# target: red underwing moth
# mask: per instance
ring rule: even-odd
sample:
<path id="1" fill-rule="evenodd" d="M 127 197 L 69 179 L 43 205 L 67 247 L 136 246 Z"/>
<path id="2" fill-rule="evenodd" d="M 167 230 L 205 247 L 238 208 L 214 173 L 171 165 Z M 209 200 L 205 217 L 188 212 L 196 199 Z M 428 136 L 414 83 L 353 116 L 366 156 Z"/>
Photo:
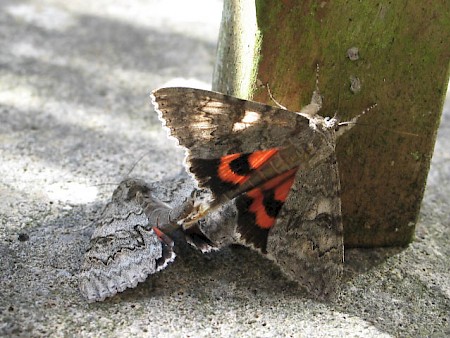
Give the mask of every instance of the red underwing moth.
<path id="1" fill-rule="evenodd" d="M 165 268 L 175 257 L 173 250 L 173 242 L 164 232 L 170 229 L 161 229 L 157 227 L 158 223 L 171 224 L 172 209 L 158 200 L 152 197 L 149 186 L 139 179 L 127 179 L 120 183 L 114 192 L 111 200 L 106 206 L 102 213 L 90 240 L 90 244 L 85 254 L 83 263 L 79 277 L 79 287 L 82 294 L 88 301 L 101 301 L 123 291 L 127 288 L 134 288 L 139 282 L 143 282 L 148 276 Z M 181 214 L 176 214 L 177 218 L 182 217 Z"/>
<path id="2" fill-rule="evenodd" d="M 152 92 L 152 100 L 163 124 L 186 150 L 186 166 L 197 182 L 199 187 L 206 190 L 211 198 L 204 198 L 189 216 L 181 220 L 186 231 L 198 220 L 209 216 L 219 209 L 226 209 L 229 216 L 233 217 L 234 231 L 239 242 L 256 249 L 276 262 L 284 273 L 302 285 L 315 297 L 326 298 L 336 293 L 343 270 L 343 229 L 341 217 L 340 186 L 335 151 L 336 137 L 352 125 L 347 125 L 337 132 L 338 123 L 336 118 L 324 118 L 318 114 L 322 103 L 318 88 L 313 93 L 311 103 L 297 112 L 245 100 L 214 92 L 190 88 L 162 88 Z M 215 221 L 213 232 L 206 221 L 200 227 L 207 237 L 214 243 L 214 233 L 221 230 Z"/>

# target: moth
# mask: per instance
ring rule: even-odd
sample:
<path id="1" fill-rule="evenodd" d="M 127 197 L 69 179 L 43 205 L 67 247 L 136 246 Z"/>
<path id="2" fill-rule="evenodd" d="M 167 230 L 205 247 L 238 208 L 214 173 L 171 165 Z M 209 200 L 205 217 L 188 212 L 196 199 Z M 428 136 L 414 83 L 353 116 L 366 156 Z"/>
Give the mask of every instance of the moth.
<path id="1" fill-rule="evenodd" d="M 336 293 L 342 273 L 344 253 L 338 166 L 335 153 L 336 138 L 351 127 L 352 122 L 342 126 L 336 118 L 324 118 L 318 114 L 323 102 L 317 84 L 311 102 L 298 112 L 291 112 L 281 106 L 279 108 L 210 91 L 190 88 L 163 88 L 153 91 L 151 97 L 162 124 L 186 151 L 185 165 L 196 181 L 199 188 L 206 191 L 205 197 L 199 202 L 189 216 L 180 220 L 187 233 L 191 227 L 200 227 L 203 232 L 213 243 L 222 230 L 216 221 L 210 229 L 209 222 L 195 223 L 213 216 L 217 210 L 226 211 L 233 229 L 225 231 L 227 236 L 233 233 L 237 241 L 257 250 L 275 261 L 287 276 L 298 282 L 316 298 L 326 298 Z"/>
<path id="2" fill-rule="evenodd" d="M 173 241 L 165 232 L 169 232 L 168 225 L 172 224 L 170 217 L 181 218 L 181 214 L 172 214 L 177 212 L 152 196 L 150 186 L 138 179 L 125 179 L 115 190 L 111 200 L 104 209 L 97 223 L 84 258 L 79 278 L 79 287 L 82 294 L 88 301 L 101 301 L 123 291 L 127 288 L 134 288 L 139 282 L 143 282 L 148 276 L 163 269 L 174 260 Z M 158 223 L 165 224 L 165 228 L 159 228 Z"/>

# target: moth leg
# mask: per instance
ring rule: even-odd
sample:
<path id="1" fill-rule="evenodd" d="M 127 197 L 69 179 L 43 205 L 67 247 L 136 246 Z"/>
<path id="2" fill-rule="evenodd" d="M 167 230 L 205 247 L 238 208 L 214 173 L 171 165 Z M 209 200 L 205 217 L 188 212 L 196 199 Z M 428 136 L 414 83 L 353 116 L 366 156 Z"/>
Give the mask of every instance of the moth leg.
<path id="1" fill-rule="evenodd" d="M 319 112 L 322 107 L 323 102 L 319 87 L 319 63 L 316 66 L 316 73 L 315 90 L 314 90 L 311 98 L 311 102 L 300 110 L 299 114 L 308 117 L 313 117 Z M 270 98 L 280 109 L 289 110 L 285 106 L 281 105 L 273 96 L 268 83 L 267 83 L 266 87 Z"/>
<path id="2" fill-rule="evenodd" d="M 163 256 L 161 260 L 162 263 L 166 262 L 165 251 L 170 256 L 172 251 L 171 249 L 174 245 L 174 241 L 167 235 L 172 233 L 178 230 L 182 231 L 187 242 L 198 249 L 203 252 L 209 252 L 218 248 L 203 234 L 195 220 L 202 218 L 204 213 L 207 213 L 206 206 L 200 208 L 199 204 L 204 205 L 206 196 L 202 190 L 194 189 L 189 197 L 187 197 L 183 203 L 173 208 L 152 196 L 139 196 L 139 201 L 145 212 L 149 220 L 149 224 L 158 224 L 151 227 L 159 240 L 166 247 L 163 247 Z M 158 271 L 166 266 L 164 265 L 160 266 L 158 261 Z"/>
<path id="3" fill-rule="evenodd" d="M 205 217 L 208 213 L 214 209 L 213 206 L 214 199 L 211 192 L 205 189 L 196 189 L 191 193 L 191 197 L 184 203 L 191 203 L 191 208 L 189 212 L 184 214 L 184 217 L 178 217 L 178 224 L 182 224 L 184 231 L 195 225 L 197 221 Z"/>
<path id="4" fill-rule="evenodd" d="M 286 110 L 288 110 L 285 106 L 281 105 L 274 97 L 275 96 L 273 96 L 268 83 L 267 83 L 266 87 L 270 98 L 279 108 Z"/>

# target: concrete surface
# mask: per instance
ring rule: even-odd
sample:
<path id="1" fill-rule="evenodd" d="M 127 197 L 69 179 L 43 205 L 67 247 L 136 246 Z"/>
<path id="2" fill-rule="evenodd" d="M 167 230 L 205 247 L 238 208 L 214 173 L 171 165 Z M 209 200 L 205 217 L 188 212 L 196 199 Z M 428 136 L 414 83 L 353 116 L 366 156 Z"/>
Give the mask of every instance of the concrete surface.
<path id="1" fill-rule="evenodd" d="M 206 87 L 211 78 L 221 7 L 220 1 L 146 0 L 124 1 L 0 0 L 0 225 L 0 336 L 138 336 L 185 337 L 230 336 L 259 337 L 280 336 L 343 337 L 442 337 L 450 335 L 449 211 L 450 179 L 450 119 L 448 105 L 439 133 L 415 242 L 406 249 L 350 250 L 346 253 L 346 278 L 341 296 L 333 303 L 325 304 L 312 301 L 283 277 L 272 263 L 245 248 L 231 248 L 205 256 L 183 245 L 174 264 L 137 287 L 102 303 L 88 304 L 80 297 L 76 278 L 82 256 L 92 231 L 92 222 L 118 183 L 136 164 L 131 175 L 154 181 L 178 171 L 182 153 L 168 142 L 149 103 L 148 92 L 171 81 Z"/>

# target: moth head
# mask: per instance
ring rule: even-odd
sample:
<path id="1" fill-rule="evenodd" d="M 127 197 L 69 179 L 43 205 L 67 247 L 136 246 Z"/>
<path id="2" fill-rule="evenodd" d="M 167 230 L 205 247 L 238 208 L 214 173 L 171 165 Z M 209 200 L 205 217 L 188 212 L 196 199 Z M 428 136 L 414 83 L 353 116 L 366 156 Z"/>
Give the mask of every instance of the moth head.
<path id="1" fill-rule="evenodd" d="M 328 117 L 326 117 L 323 119 L 323 123 L 325 127 L 325 128 L 330 129 L 337 129 L 339 125 L 339 119 L 336 115 L 332 118 Z"/>

